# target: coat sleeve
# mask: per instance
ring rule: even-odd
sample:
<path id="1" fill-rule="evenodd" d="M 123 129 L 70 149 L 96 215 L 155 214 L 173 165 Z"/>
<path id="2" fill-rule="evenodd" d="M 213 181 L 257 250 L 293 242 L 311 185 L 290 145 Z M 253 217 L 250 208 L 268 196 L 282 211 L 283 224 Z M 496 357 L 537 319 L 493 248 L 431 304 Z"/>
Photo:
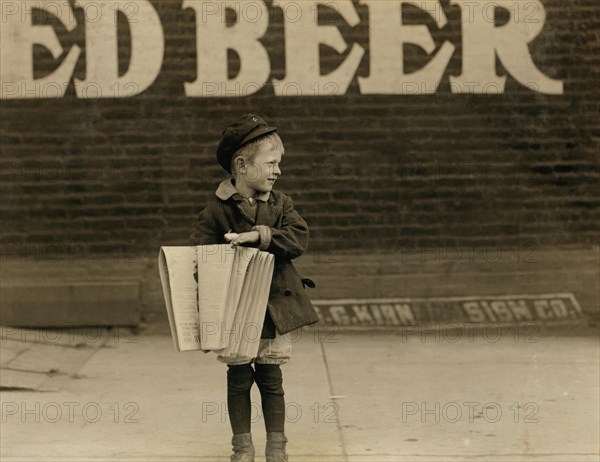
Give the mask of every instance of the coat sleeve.
<path id="1" fill-rule="evenodd" d="M 308 225 L 298 212 L 294 209 L 292 199 L 287 195 L 284 202 L 282 222 L 280 227 L 270 227 L 270 241 L 266 250 L 274 255 L 289 259 L 293 259 L 297 258 L 307 251 L 309 236 Z"/>
<path id="2" fill-rule="evenodd" d="M 216 226 L 216 222 L 213 215 L 212 207 L 206 207 L 199 213 L 198 218 L 194 232 L 189 237 L 187 243 L 192 246 L 201 245 L 208 245 L 219 244 Z"/>

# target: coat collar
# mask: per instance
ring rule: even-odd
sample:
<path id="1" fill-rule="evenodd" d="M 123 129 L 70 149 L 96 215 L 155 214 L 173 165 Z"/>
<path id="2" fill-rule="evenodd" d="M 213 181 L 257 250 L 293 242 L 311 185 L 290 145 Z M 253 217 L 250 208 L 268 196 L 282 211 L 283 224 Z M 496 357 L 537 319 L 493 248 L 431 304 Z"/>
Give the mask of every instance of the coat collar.
<path id="1" fill-rule="evenodd" d="M 225 201 L 227 200 L 235 194 L 238 194 L 239 198 L 241 196 L 235 187 L 235 183 L 233 178 L 228 178 L 230 179 L 223 180 L 219 185 L 215 193 L 218 198 Z M 268 202 L 271 197 L 271 193 L 268 191 L 255 196 L 258 201 Z"/>

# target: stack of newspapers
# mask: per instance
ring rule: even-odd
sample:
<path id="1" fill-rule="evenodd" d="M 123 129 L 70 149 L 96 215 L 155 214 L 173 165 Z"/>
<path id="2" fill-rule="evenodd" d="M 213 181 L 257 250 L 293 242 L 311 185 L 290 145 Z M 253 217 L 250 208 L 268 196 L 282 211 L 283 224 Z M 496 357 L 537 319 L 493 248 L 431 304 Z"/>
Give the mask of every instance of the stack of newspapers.
<path id="1" fill-rule="evenodd" d="M 232 246 L 227 244 L 186 247 L 161 247 L 159 254 L 159 271 L 173 340 L 177 351 L 197 350 L 212 351 L 225 357 L 240 356 L 251 358 L 257 356 L 259 343 L 267 306 L 274 265 L 274 255 L 251 247 Z"/>

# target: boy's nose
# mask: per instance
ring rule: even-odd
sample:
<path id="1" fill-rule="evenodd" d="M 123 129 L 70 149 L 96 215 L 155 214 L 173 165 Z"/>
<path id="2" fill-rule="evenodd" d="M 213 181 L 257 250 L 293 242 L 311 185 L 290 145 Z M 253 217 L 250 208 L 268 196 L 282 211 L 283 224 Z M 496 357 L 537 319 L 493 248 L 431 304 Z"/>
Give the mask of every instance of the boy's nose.
<path id="1" fill-rule="evenodd" d="M 273 170 L 273 174 L 274 173 L 278 175 L 281 175 L 281 171 L 278 165 L 275 165 Z"/>

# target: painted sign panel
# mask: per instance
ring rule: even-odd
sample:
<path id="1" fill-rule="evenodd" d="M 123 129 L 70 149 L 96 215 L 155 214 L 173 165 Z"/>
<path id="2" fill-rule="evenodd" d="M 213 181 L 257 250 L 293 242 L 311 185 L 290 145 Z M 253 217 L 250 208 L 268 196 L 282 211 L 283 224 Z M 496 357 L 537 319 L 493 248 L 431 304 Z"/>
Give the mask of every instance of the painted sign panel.
<path id="1" fill-rule="evenodd" d="M 582 310 L 574 295 L 568 293 L 558 294 L 487 296 L 419 298 L 315 300 L 313 302 L 323 322 L 328 325 L 349 326 L 395 326 L 417 324 L 432 322 L 486 323 L 510 324 L 522 322 L 557 321 L 582 317 Z"/>
<path id="2" fill-rule="evenodd" d="M 275 96 L 344 95 L 355 78 L 361 94 L 393 94 L 402 95 L 435 93 L 454 54 L 460 52 L 463 67 L 459 74 L 450 76 L 451 93 L 496 94 L 504 92 L 507 75 L 498 75 L 496 60 L 500 61 L 506 74 L 533 91 L 548 94 L 563 94 L 563 82 L 548 76 L 537 67 L 531 55 L 530 45 L 544 30 L 546 19 L 544 4 L 539 0 L 450 0 L 444 8 L 439 0 L 318 0 L 314 1 L 274 0 L 268 4 L 257 0 L 183 0 L 180 15 L 194 14 L 196 36 L 181 41 L 183 46 L 195 51 L 195 80 L 181 82 L 188 97 L 242 97 L 254 94 L 267 85 L 272 86 Z M 148 89 L 161 73 L 169 39 L 155 3 L 144 0 L 0 0 L 0 10 L 2 17 L 0 57 L 0 99 L 63 98 L 68 87 L 73 84 L 77 98 L 120 98 L 138 95 Z M 271 25 L 275 9 L 282 18 L 283 40 L 275 41 L 285 56 L 285 77 L 272 78 L 272 58 L 263 41 Z M 448 25 L 447 9 L 459 12 L 459 35 L 436 43 L 429 25 L 439 32 Z M 55 60 L 54 70 L 41 77 L 35 76 L 34 47 L 45 48 Z M 416 47 L 428 60 L 419 69 L 408 71 L 405 64 L 404 46 Z M 128 59 L 123 74 L 119 72 L 121 30 L 118 22 L 124 19 L 128 30 Z M 334 69 L 323 73 L 322 47 L 335 51 L 341 59 Z M 67 47 L 59 38 L 58 29 L 65 35 L 83 31 L 84 43 L 73 42 Z M 402 14 L 407 6 L 420 12 L 419 23 L 405 22 Z M 80 59 L 85 61 L 85 79 L 74 77 L 74 70 Z M 351 40 L 341 30 L 366 31 L 362 40 Z M 323 10 L 335 18 L 334 23 L 321 24 Z M 368 60 L 368 73 L 360 76 L 357 71 L 364 60 Z M 240 65 L 233 73 L 231 53 L 235 54 Z M 505 20 L 500 24 L 497 19 L 501 12 Z M 45 20 L 35 22 L 36 14 Z M 361 17 L 358 8 L 365 12 Z"/>

